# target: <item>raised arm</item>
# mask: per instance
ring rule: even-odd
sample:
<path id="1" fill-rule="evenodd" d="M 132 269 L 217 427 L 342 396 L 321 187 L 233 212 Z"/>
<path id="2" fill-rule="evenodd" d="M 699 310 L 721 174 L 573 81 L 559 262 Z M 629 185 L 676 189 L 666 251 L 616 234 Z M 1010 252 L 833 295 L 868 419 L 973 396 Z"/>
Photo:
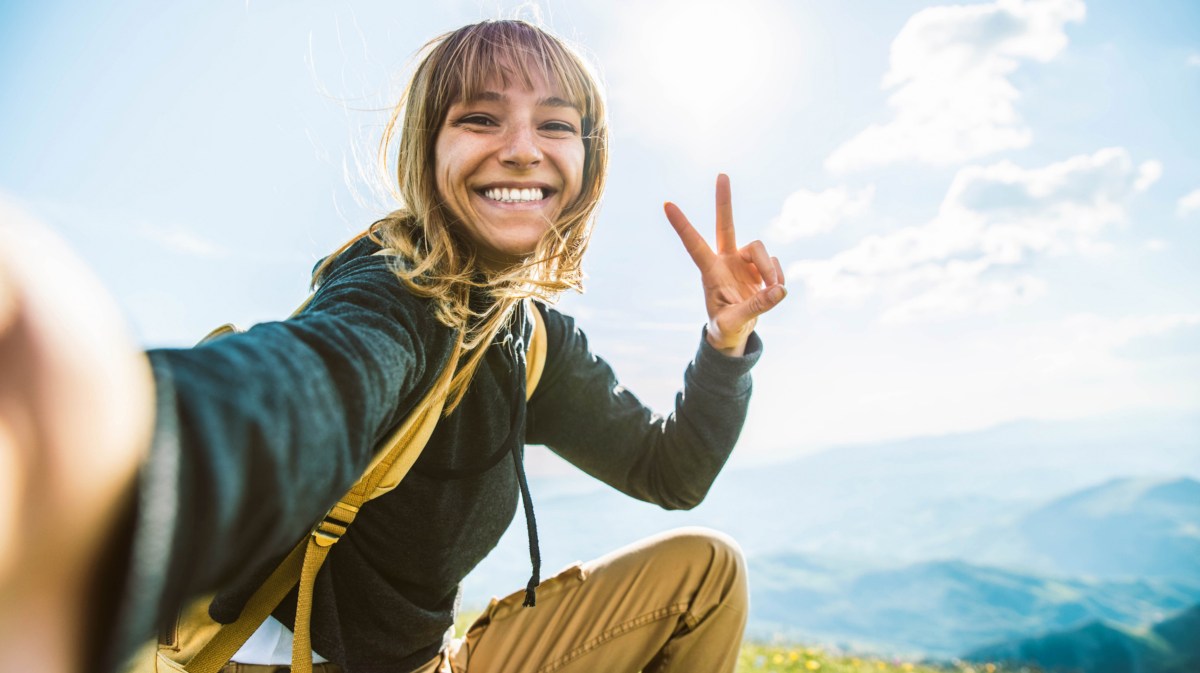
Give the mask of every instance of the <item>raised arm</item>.
<path id="1" fill-rule="evenodd" d="M 610 365 L 590 351 L 586 338 L 569 317 L 549 309 L 545 311 L 549 344 L 546 368 L 529 405 L 527 442 L 545 445 L 589 474 L 634 497 L 670 509 L 688 509 L 700 503 L 731 452 L 742 427 L 751 392 L 750 369 L 760 356 L 761 344 L 756 335 L 748 335 L 744 356 L 732 357 L 719 353 L 703 337 L 695 357 L 685 372 L 683 389 L 676 397 L 674 412 L 666 416 L 658 415 L 619 383 Z"/>
<path id="2" fill-rule="evenodd" d="M 758 316 L 776 306 L 786 294 L 780 265 L 758 240 L 740 249 L 736 245 L 729 180 L 723 174 L 717 179 L 716 202 L 717 251 L 713 251 L 676 205 L 665 204 L 667 216 L 701 273 L 709 320 L 696 356 L 685 372 L 683 390 L 677 395 L 674 411 L 666 417 L 654 413 L 618 382 L 610 366 L 591 352 L 586 339 L 569 318 L 551 310 L 546 311 L 550 347 L 546 372 L 530 403 L 528 442 L 545 444 L 581 469 L 630 495 L 672 509 L 695 507 L 703 498 L 733 449 L 743 424 L 751 392 L 750 369 L 759 356 L 762 344 L 752 332 Z"/>

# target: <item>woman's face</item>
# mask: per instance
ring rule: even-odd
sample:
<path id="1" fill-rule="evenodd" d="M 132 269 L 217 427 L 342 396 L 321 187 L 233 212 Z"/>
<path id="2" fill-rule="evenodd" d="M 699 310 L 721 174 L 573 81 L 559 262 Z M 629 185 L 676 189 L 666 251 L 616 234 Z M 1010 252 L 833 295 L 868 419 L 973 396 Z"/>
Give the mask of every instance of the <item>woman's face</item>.
<path id="1" fill-rule="evenodd" d="M 537 80 L 530 89 L 519 83 L 505 87 L 496 80 L 475 99 L 453 103 L 440 129 L 435 143 L 435 169 L 437 190 L 472 241 L 481 264 L 490 268 L 503 268 L 526 258 L 563 211 L 580 193 L 585 156 L 580 112 L 556 88 Z"/>

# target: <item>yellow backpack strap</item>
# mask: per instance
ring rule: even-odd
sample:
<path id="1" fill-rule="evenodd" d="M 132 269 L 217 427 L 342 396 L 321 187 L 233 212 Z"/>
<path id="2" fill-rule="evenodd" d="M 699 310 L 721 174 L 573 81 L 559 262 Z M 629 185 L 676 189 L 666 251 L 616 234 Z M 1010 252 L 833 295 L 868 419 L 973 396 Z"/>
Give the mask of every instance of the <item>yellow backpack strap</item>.
<path id="1" fill-rule="evenodd" d="M 531 300 L 526 300 L 524 309 L 528 311 L 533 323 L 534 329 L 532 337 L 526 353 L 526 400 L 530 399 L 535 390 L 544 370 L 547 351 L 547 333 L 544 320 L 539 309 L 535 306 Z"/>
<path id="2" fill-rule="evenodd" d="M 310 625 L 315 578 L 331 548 L 344 534 L 365 502 L 391 489 L 407 474 L 428 442 L 441 416 L 462 346 L 460 337 L 435 384 L 401 426 L 394 433 L 367 472 L 318 524 L 309 537 L 300 575 L 296 614 L 293 632 L 292 673 L 312 673 Z M 380 492 L 380 484 L 389 476 L 395 480 L 390 487 Z"/>

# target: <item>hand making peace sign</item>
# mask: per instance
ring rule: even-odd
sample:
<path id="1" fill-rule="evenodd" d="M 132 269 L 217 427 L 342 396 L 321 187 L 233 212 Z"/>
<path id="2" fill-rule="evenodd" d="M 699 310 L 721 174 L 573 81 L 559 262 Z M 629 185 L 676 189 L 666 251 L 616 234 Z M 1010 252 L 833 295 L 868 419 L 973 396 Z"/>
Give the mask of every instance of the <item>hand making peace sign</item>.
<path id="1" fill-rule="evenodd" d="M 769 256 L 764 243 L 756 240 L 739 249 L 736 242 L 729 177 L 720 173 L 716 185 L 716 252 L 712 249 L 675 204 L 668 202 L 664 205 L 665 213 L 700 272 L 708 316 L 707 339 L 712 346 L 726 355 L 739 356 L 743 354 L 748 337 L 755 327 L 757 317 L 775 307 L 786 295 L 785 278 L 778 258 Z"/>

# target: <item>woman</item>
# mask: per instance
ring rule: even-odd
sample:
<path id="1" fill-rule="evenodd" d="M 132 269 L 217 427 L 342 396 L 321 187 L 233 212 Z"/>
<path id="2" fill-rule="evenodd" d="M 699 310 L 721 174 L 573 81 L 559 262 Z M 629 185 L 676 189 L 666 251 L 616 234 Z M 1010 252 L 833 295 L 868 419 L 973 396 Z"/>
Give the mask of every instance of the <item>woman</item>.
<path id="1" fill-rule="evenodd" d="M 580 263 L 604 186 L 608 133 L 602 94 L 582 60 L 553 36 L 520 21 L 498 21 L 466 26 L 431 42 L 384 137 L 385 160 L 398 133 L 397 178 L 403 209 L 380 221 L 318 266 L 313 299 L 299 315 L 193 349 L 150 351 L 157 399 L 153 445 L 141 468 L 138 511 L 125 519 L 133 549 L 116 646 L 118 658 L 189 596 L 216 590 L 209 612 L 218 621 L 232 621 L 269 570 L 362 472 L 378 442 L 409 413 L 446 367 L 453 367 L 446 412 L 413 470 L 394 491 L 366 505 L 317 576 L 311 626 L 313 652 L 326 669 L 353 672 L 459 670 L 732 670 L 747 610 L 743 562 L 735 545 L 718 534 L 690 529 L 651 538 L 540 582 L 535 519 L 522 465 L 524 443 L 544 443 L 576 466 L 630 495 L 669 508 L 693 507 L 702 499 L 735 443 L 749 398 L 749 370 L 759 353 L 754 319 L 784 298 L 783 273 L 760 242 L 736 246 L 728 178 L 717 178 L 716 251 L 670 203 L 665 213 L 701 272 L 709 318 L 674 412 L 665 420 L 641 405 L 591 352 L 570 318 L 546 307 L 561 291 L 580 287 Z M 462 578 L 489 552 L 514 517 L 518 492 L 526 508 L 533 572 L 527 590 L 491 604 L 462 641 L 448 640 Z M 287 598 L 232 660 L 270 670 L 283 663 L 296 604 Z M 546 370 L 526 403 L 524 354 L 534 319 L 544 322 L 547 338 Z M 119 563 L 123 542 L 109 555 Z"/>

